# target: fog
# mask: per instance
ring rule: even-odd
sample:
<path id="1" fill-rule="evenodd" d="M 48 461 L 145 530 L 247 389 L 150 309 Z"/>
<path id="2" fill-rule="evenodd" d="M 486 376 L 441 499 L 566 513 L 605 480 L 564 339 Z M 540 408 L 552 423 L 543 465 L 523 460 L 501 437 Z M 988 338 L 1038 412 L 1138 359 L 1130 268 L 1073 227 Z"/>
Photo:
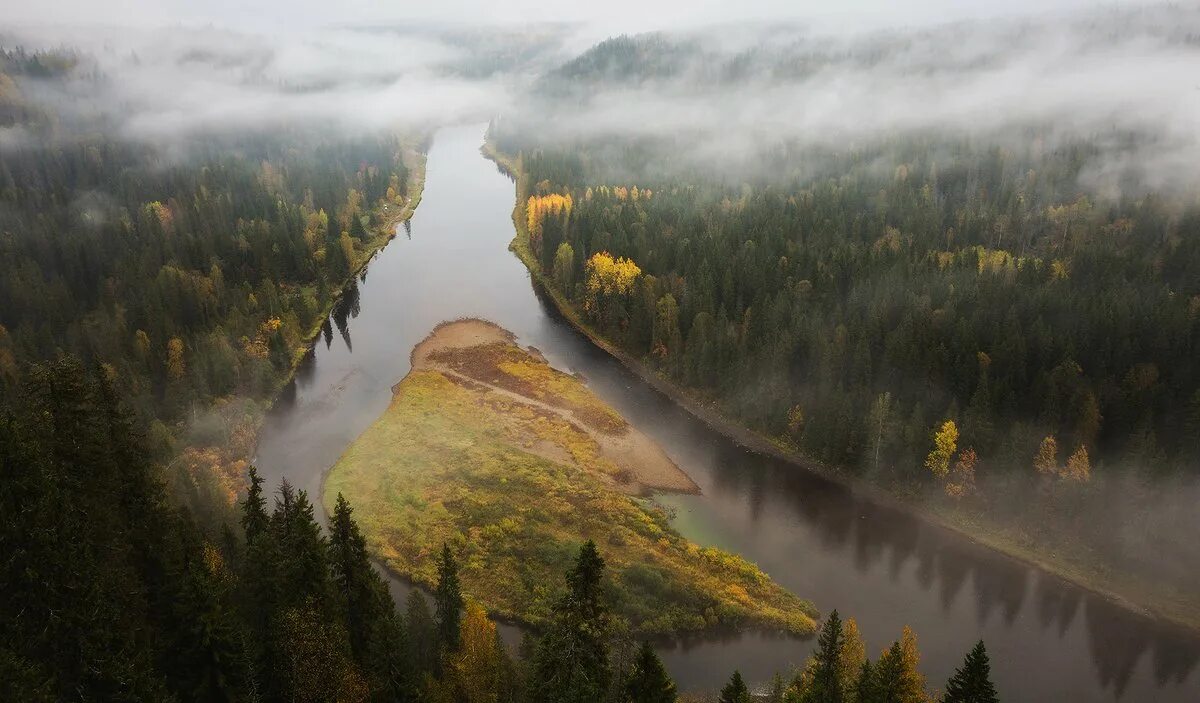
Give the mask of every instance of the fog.
<path id="1" fill-rule="evenodd" d="M 43 29 L 13 30 L 4 39 L 4 45 L 46 49 L 69 48 L 79 53 L 80 63 L 65 81 L 23 81 L 20 86 L 26 98 L 48 106 L 68 124 L 105 124 L 127 138 L 166 140 L 200 132 L 262 128 L 281 123 L 321 124 L 337 129 L 422 128 L 466 118 L 479 119 L 506 106 L 508 92 L 502 75 L 464 77 L 471 57 L 463 48 L 436 34 L 335 29 L 268 35 L 211 27 L 173 28 L 169 31 L 111 27 Z"/>
<path id="2" fill-rule="evenodd" d="M 732 8 L 725 4 L 607 4 L 600 8 L 551 11 L 522 1 L 497 5 L 459 0 L 411 12 L 356 1 L 333 8 L 317 3 L 258 3 L 248 12 L 222 2 L 195 9 L 183 3 L 130 1 L 17 7 L 0 33 L 3 46 L 77 50 L 82 62 L 66 83 L 22 82 L 25 97 L 50 103 L 66 122 L 100 123 L 129 138 L 169 141 L 197 132 L 266 128 L 293 121 L 338 129 L 429 128 L 441 124 L 523 114 L 542 140 L 634 136 L 685 138 L 689 159 L 752 157 L 783 142 L 845 149 L 882 137 L 927 134 L 1021 145 L 1036 128 L 1040 146 L 1051 149 L 1059 139 L 1088 138 L 1109 145 L 1085 173 L 1083 186 L 1114 196 L 1130 178 L 1155 191 L 1193 187 L 1200 148 L 1200 8 L 1136 3 L 1090 9 L 1077 2 L 982 4 L 922 2 L 899 13 L 889 4 L 858 0 L 833 12 L 817 7 L 759 0 Z M 578 75 L 566 79 L 555 69 L 609 35 L 671 28 L 657 37 L 672 62 L 668 75 Z M 29 140 L 18 126 L 0 130 L 0 150 Z M 574 81 L 564 92 L 546 88 Z"/>

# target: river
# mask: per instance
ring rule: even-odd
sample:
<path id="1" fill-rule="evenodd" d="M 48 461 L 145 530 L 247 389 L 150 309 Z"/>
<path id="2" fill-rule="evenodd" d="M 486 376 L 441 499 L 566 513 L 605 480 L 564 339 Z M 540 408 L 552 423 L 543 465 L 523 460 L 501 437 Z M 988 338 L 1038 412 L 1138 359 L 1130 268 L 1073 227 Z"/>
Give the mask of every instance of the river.
<path id="1" fill-rule="evenodd" d="M 702 496 L 661 496 L 675 511 L 674 525 L 691 540 L 732 550 L 757 563 L 785 587 L 814 602 L 823 614 L 834 608 L 858 621 L 872 659 L 909 625 L 916 631 L 929 684 L 940 688 L 978 638 L 986 640 L 1000 697 L 1007 701 L 1200 701 L 1200 636 L 1117 608 L 1085 591 L 898 510 L 883 507 L 797 467 L 743 450 L 678 408 L 576 332 L 533 285 L 527 270 L 507 248 L 512 236 L 513 183 L 480 155 L 483 126 L 441 129 L 429 153 L 424 196 L 412 219 L 374 260 L 337 305 L 315 347 L 273 409 L 262 430 L 255 463 L 272 487 L 284 476 L 319 502 L 322 473 L 388 405 L 391 386 L 409 371 L 409 351 L 440 321 L 467 316 L 487 318 L 514 332 L 523 344 L 537 346 L 557 368 L 581 372 L 599 395 L 660 444 L 702 489 Z M 716 689 L 736 667 L 754 684 L 764 684 L 776 670 L 786 672 L 806 659 L 814 641 L 750 634 L 662 646 L 661 655 L 682 690 Z"/>

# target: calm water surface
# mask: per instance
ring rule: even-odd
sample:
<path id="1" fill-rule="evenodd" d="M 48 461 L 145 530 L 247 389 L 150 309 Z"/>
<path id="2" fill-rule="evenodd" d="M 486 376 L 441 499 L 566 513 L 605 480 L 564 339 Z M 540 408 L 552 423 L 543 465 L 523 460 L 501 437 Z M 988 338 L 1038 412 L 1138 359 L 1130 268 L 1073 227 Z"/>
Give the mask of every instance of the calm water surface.
<path id="1" fill-rule="evenodd" d="M 485 317 L 516 333 L 523 344 L 537 346 L 557 368 L 583 373 L 594 390 L 643 431 L 655 438 L 701 487 L 701 496 L 665 496 L 660 499 L 676 511 L 675 525 L 692 540 L 737 552 L 757 563 L 785 587 L 813 601 L 823 613 L 833 608 L 857 619 L 873 658 L 909 624 L 917 631 L 929 684 L 940 687 L 977 639 L 986 639 L 997 685 L 1005 701 L 1200 701 L 1200 637 L 1118 609 L 1060 580 L 1011 561 L 909 515 L 882 507 L 798 468 L 745 451 L 704 426 L 638 380 L 571 328 L 535 288 L 522 264 L 506 248 L 512 237 L 513 184 L 479 153 L 483 126 L 442 129 L 430 150 L 425 195 L 412 220 L 378 256 L 335 309 L 317 345 L 266 422 L 258 449 L 257 466 L 272 486 L 284 477 L 318 499 L 322 473 L 388 405 L 391 386 L 409 371 L 409 351 L 440 321 L 466 316 Z M 684 690 L 718 688 L 735 667 L 757 684 L 806 660 L 813 642 L 753 634 L 663 646 L 663 659 Z"/>

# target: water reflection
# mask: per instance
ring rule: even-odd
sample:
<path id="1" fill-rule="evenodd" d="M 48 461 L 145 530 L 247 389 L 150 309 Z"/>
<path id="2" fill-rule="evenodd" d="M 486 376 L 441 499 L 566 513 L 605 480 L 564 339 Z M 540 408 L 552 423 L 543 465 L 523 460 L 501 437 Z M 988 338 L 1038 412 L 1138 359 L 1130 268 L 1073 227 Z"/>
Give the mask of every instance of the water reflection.
<path id="1" fill-rule="evenodd" d="M 992 654 L 994 675 L 1005 700 L 1200 700 L 1200 642 L 1195 635 L 1135 614 L 895 508 L 877 504 L 853 490 L 780 462 L 747 451 L 718 435 L 631 375 L 564 322 L 506 247 L 511 235 L 512 184 L 478 156 L 479 132 L 456 130 L 440 135 L 430 155 L 427 189 L 407 237 L 394 240 L 371 266 L 346 291 L 321 329 L 321 340 L 275 406 L 263 429 L 258 459 L 263 475 L 274 482 L 286 474 L 296 485 L 318 496 L 321 473 L 388 404 L 390 386 L 408 371 L 408 351 L 439 321 L 467 315 L 484 316 L 516 332 L 523 343 L 536 345 L 558 368 L 581 372 L 599 395 L 660 443 L 703 489 L 702 496 L 663 496 L 658 499 L 675 514 L 674 524 L 691 539 L 733 550 L 758 563 L 780 583 L 826 611 L 834 607 L 857 620 L 873 657 L 910 624 L 920 637 L 924 669 L 932 686 L 941 686 L 976 639 L 984 637 Z M 759 633 L 728 634 L 663 644 L 662 657 L 685 690 L 718 687 L 735 666 L 756 683 L 803 663 L 814 643 Z"/>

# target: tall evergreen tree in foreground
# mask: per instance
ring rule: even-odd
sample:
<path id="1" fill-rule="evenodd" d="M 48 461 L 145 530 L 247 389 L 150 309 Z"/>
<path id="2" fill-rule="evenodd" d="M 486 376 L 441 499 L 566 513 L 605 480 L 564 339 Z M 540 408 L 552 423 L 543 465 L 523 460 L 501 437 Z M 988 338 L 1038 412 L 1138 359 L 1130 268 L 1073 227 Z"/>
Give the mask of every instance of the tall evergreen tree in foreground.
<path id="1" fill-rule="evenodd" d="M 722 689 L 718 701 L 721 703 L 751 703 L 750 695 L 747 687 L 739 671 L 735 670 L 730 680 Z"/>
<path id="2" fill-rule="evenodd" d="M 268 516 L 266 510 L 266 501 L 264 497 L 262 488 L 264 481 L 257 472 L 256 467 L 250 465 L 248 474 L 249 484 L 247 495 L 243 503 L 243 513 L 241 521 L 247 544 L 252 544 L 259 535 L 266 531 L 268 524 Z"/>
<path id="3" fill-rule="evenodd" d="M 957 669 L 947 684 L 942 703 L 998 703 L 998 697 L 994 686 L 990 680 L 990 662 L 983 642 L 981 639 L 967 655 L 962 666 Z"/>
<path id="4" fill-rule="evenodd" d="M 456 652 L 461 644 L 461 621 L 465 605 L 459 580 L 457 564 L 448 545 L 444 543 L 438 564 L 438 572 L 439 578 L 435 593 L 438 639 L 448 652 Z"/>
<path id="5" fill-rule="evenodd" d="M 806 703 L 841 703 L 844 699 L 839 672 L 839 660 L 843 646 L 843 635 L 842 622 L 836 609 L 831 612 L 819 635 L 817 648 L 809 665 L 806 678 L 807 682 L 803 699 Z"/>
<path id="6" fill-rule="evenodd" d="M 607 609 L 602 597 L 601 582 L 605 565 L 594 543 L 590 540 L 581 547 L 575 564 L 567 576 L 568 590 L 555 605 L 549 629 L 539 642 L 535 656 L 531 686 L 531 700 L 535 703 L 591 703 L 604 699 L 608 691 L 611 674 L 608 649 L 610 626 Z"/>
<path id="7" fill-rule="evenodd" d="M 408 656 L 412 670 L 418 679 L 434 672 L 438 659 L 437 628 L 425 596 L 420 590 L 413 588 L 406 599 L 406 621 L 408 628 Z"/>
<path id="8" fill-rule="evenodd" d="M 352 516 L 352 508 L 339 492 L 330 529 L 330 546 L 334 583 L 344 610 L 347 633 L 353 658 L 377 696 L 392 700 L 400 699 L 407 693 L 409 673 L 405 630 L 386 584 L 371 566 L 364 537 Z"/>
<path id="9" fill-rule="evenodd" d="M 675 685 L 667 673 L 660 659 L 649 642 L 643 642 L 638 651 L 633 667 L 625 686 L 624 703 L 674 703 L 677 697 Z"/>

